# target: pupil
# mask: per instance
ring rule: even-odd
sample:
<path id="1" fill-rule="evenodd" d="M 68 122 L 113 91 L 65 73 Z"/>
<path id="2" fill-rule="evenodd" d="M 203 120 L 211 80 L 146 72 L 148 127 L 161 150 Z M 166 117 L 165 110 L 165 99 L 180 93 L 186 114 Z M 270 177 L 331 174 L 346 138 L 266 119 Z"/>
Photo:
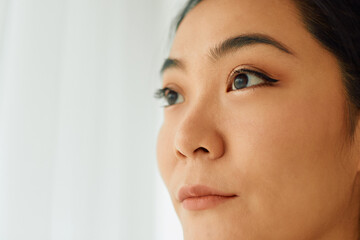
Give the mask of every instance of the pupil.
<path id="1" fill-rule="evenodd" d="M 177 93 L 173 91 L 169 91 L 169 92 L 166 96 L 167 101 L 169 105 L 171 105 L 175 104 L 178 97 Z"/>
<path id="2" fill-rule="evenodd" d="M 246 74 L 241 74 L 237 75 L 234 81 L 234 87 L 237 89 L 241 89 L 247 86 L 248 82 L 248 78 Z"/>

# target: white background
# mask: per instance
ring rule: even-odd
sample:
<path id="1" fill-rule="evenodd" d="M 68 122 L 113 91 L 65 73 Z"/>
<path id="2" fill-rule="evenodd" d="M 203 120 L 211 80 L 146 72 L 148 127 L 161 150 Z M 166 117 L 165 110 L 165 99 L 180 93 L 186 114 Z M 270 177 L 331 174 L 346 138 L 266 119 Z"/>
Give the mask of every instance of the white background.
<path id="1" fill-rule="evenodd" d="M 156 135 L 161 122 L 161 109 L 153 97 L 154 91 L 161 86 L 159 71 L 162 61 L 167 55 L 170 43 L 169 34 L 170 23 L 183 4 L 183 0 L 0 0 L 0 240 L 182 240 L 181 228 L 156 167 Z"/>

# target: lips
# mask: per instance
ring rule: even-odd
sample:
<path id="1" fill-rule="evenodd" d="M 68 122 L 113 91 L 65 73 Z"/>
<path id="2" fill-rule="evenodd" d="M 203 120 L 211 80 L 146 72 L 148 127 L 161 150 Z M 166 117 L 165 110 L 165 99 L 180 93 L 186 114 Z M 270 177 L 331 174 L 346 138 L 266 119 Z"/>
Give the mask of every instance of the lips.
<path id="1" fill-rule="evenodd" d="M 191 185 L 189 186 L 185 186 L 180 189 L 178 193 L 178 200 L 181 202 L 188 198 L 202 197 L 207 196 L 219 196 L 228 197 L 237 196 L 234 194 L 222 192 L 218 190 L 202 185 Z"/>

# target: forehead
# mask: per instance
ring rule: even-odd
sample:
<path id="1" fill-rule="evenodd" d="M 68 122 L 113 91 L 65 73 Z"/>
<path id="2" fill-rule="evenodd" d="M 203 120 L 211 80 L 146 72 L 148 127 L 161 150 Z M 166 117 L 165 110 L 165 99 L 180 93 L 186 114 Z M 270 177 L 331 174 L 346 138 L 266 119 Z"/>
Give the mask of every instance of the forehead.
<path id="1" fill-rule="evenodd" d="M 180 25 L 175 37 L 171 51 L 170 56 L 177 58 L 192 58 L 196 56 L 207 54 L 209 49 L 223 40 L 235 36 L 242 34 L 260 33 L 268 35 L 288 45 L 301 45 L 306 48 L 306 42 L 304 42 L 309 36 L 301 21 L 297 10 L 292 1 L 288 0 L 202 0 L 194 9 L 189 12 Z"/>

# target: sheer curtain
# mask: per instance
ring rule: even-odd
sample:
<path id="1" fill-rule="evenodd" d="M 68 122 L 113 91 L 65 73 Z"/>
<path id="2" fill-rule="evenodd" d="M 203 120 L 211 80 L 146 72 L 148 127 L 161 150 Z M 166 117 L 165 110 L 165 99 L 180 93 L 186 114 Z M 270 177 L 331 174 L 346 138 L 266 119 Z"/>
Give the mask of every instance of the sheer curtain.
<path id="1" fill-rule="evenodd" d="M 161 122 L 161 109 L 152 97 L 155 89 L 161 86 L 158 71 L 168 49 L 168 29 L 170 21 L 184 1 L 154 0 L 127 1 L 123 0 L 0 0 L 0 240 L 7 240 L 101 240 L 152 240 L 182 240 L 181 229 L 157 169 L 155 155 L 156 135 Z"/>

